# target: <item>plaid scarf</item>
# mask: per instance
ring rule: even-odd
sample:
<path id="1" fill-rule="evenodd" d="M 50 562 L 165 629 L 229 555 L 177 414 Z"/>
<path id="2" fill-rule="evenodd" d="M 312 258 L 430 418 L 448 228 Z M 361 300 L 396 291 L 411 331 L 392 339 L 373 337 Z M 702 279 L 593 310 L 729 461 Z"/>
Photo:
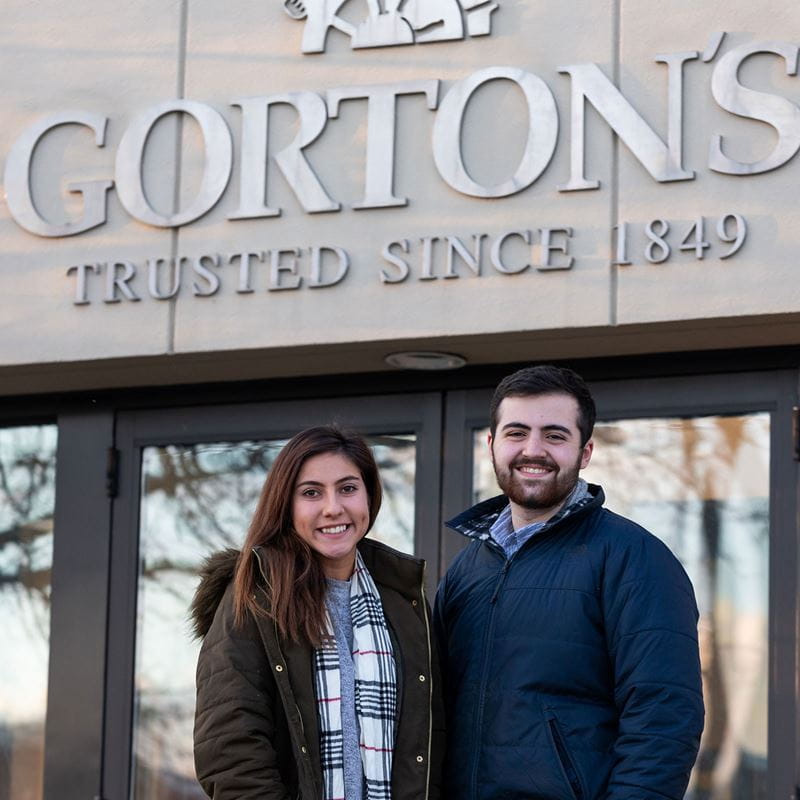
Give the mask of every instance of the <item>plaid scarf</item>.
<path id="1" fill-rule="evenodd" d="M 396 668 L 390 639 L 377 589 L 358 551 L 356 567 L 351 583 L 350 605 L 353 628 L 353 659 L 355 671 L 355 695 L 356 713 L 360 729 L 360 750 L 366 788 L 365 800 L 391 800 L 391 777 L 396 715 Z M 344 770 L 339 659 L 331 623 L 328 618 L 328 636 L 322 648 L 315 650 L 315 685 L 320 726 L 320 749 L 324 791 L 322 800 L 344 800 Z"/>

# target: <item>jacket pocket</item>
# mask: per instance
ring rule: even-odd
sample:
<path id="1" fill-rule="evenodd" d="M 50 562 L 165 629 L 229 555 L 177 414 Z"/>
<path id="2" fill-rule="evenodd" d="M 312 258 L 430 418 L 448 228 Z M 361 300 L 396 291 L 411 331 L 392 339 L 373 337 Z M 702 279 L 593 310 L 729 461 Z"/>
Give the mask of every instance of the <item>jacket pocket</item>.
<path id="1" fill-rule="evenodd" d="M 584 800 L 585 796 L 575 762 L 570 754 L 556 718 L 552 713 L 547 713 L 546 717 L 550 735 L 555 751 L 556 756 L 572 793 L 574 800 Z"/>

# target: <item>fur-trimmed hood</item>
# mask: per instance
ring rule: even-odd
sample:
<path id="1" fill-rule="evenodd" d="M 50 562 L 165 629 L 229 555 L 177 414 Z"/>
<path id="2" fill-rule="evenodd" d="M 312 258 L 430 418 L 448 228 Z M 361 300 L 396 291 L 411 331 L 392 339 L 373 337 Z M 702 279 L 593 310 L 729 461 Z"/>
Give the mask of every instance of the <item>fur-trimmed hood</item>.
<path id="1" fill-rule="evenodd" d="M 192 601 L 189 614 L 195 638 L 201 639 L 205 637 L 213 621 L 217 609 L 228 585 L 232 581 L 240 552 L 233 547 L 217 552 L 205 559 L 199 571 L 201 579 Z"/>
<path id="2" fill-rule="evenodd" d="M 379 588 L 388 587 L 412 600 L 416 598 L 424 579 L 424 562 L 420 559 L 397 551 L 380 542 L 363 537 L 357 546 L 372 576 Z M 190 607 L 189 616 L 195 638 L 203 639 L 209 631 L 217 609 L 229 584 L 233 578 L 240 552 L 232 547 L 212 554 L 204 561 L 199 571 L 201 579 Z M 253 555 L 263 559 L 264 555 L 262 548 L 256 548 Z"/>

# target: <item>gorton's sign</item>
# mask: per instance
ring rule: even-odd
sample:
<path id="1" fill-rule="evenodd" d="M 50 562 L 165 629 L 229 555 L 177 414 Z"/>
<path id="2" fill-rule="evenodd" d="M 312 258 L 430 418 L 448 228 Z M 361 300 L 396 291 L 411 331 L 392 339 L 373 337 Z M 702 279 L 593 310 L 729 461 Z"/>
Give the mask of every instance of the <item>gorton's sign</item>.
<path id="1" fill-rule="evenodd" d="M 394 174 L 397 97 L 414 94 L 435 114 L 431 147 L 440 179 L 458 192 L 477 198 L 500 198 L 520 193 L 537 181 L 549 163 L 559 142 L 559 117 L 555 99 L 546 82 L 536 74 L 510 65 L 483 68 L 445 88 L 438 78 L 328 89 L 324 92 L 301 90 L 232 101 L 241 113 L 239 201 L 227 217 L 232 220 L 278 217 L 282 209 L 269 204 L 267 177 L 275 163 L 306 213 L 339 212 L 341 204 L 320 181 L 303 150 L 325 133 L 329 118 L 336 118 L 343 100 L 366 100 L 367 140 L 363 198 L 352 207 L 366 209 L 406 206 L 408 199 L 394 194 Z M 153 106 L 132 121 L 119 142 L 114 176 L 67 185 L 83 199 L 83 214 L 62 224 L 45 218 L 37 209 L 31 187 L 31 166 L 38 143 L 59 125 L 78 125 L 92 132 L 97 147 L 104 146 L 108 117 L 87 111 L 58 112 L 37 122 L 17 139 L 6 161 L 5 186 L 10 214 L 23 229 L 43 237 L 77 235 L 107 222 L 107 192 L 115 187 L 121 204 L 133 218 L 150 225 L 171 228 L 188 224 L 203 216 L 221 200 L 232 174 L 234 150 L 231 131 L 221 112 L 196 100 L 177 99 Z M 666 66 L 668 79 L 668 135 L 665 143 L 596 63 L 577 63 L 557 68 L 571 80 L 571 108 L 569 128 L 570 171 L 559 192 L 600 188 L 585 166 L 585 103 L 591 104 L 656 182 L 694 180 L 695 172 L 683 164 L 683 64 L 702 56 L 696 50 L 656 56 L 655 61 Z M 743 118 L 765 122 L 776 131 L 773 149 L 755 162 L 742 162 L 732 157 L 722 135 L 709 134 L 707 167 L 717 172 L 738 176 L 762 173 L 785 165 L 800 150 L 800 108 L 784 97 L 753 90 L 739 82 L 741 64 L 758 53 L 781 59 L 787 75 L 797 75 L 799 46 L 790 42 L 748 42 L 717 57 L 724 34 L 717 34 L 702 55 L 704 61 L 716 60 L 711 75 L 711 92 L 719 107 Z M 492 81 L 510 81 L 519 87 L 527 103 L 527 141 L 516 171 L 495 185 L 483 185 L 470 176 L 461 148 L 462 123 L 467 105 L 478 88 Z M 205 164 L 199 192 L 187 206 L 170 214 L 152 207 L 143 186 L 142 165 L 149 136 L 157 121 L 169 114 L 187 114 L 197 122 L 205 141 Z M 271 108 L 279 103 L 293 108 L 300 122 L 291 144 L 269 157 L 267 148 Z"/>

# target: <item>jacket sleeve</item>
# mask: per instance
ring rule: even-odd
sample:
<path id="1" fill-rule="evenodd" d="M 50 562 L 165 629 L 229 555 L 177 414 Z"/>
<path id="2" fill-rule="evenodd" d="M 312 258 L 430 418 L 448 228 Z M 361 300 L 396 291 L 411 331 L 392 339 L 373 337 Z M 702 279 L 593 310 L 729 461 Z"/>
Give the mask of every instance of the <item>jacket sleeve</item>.
<path id="1" fill-rule="evenodd" d="M 194 751 L 196 774 L 205 793 L 215 800 L 290 800 L 290 795 L 280 776 L 274 739 L 276 729 L 272 711 L 277 691 L 255 623 L 250 617 L 243 628 L 233 628 L 231 594 L 228 590 L 201 648 L 197 669 L 197 697 L 194 733 Z"/>
<path id="2" fill-rule="evenodd" d="M 602 580 L 602 596 L 609 653 L 614 677 L 614 696 L 619 715 L 618 735 L 614 749 L 615 760 L 603 800 L 682 800 L 698 749 L 704 715 L 697 632 L 698 613 L 691 584 L 679 562 L 661 542 L 637 527 L 638 534 L 607 559 Z"/>

